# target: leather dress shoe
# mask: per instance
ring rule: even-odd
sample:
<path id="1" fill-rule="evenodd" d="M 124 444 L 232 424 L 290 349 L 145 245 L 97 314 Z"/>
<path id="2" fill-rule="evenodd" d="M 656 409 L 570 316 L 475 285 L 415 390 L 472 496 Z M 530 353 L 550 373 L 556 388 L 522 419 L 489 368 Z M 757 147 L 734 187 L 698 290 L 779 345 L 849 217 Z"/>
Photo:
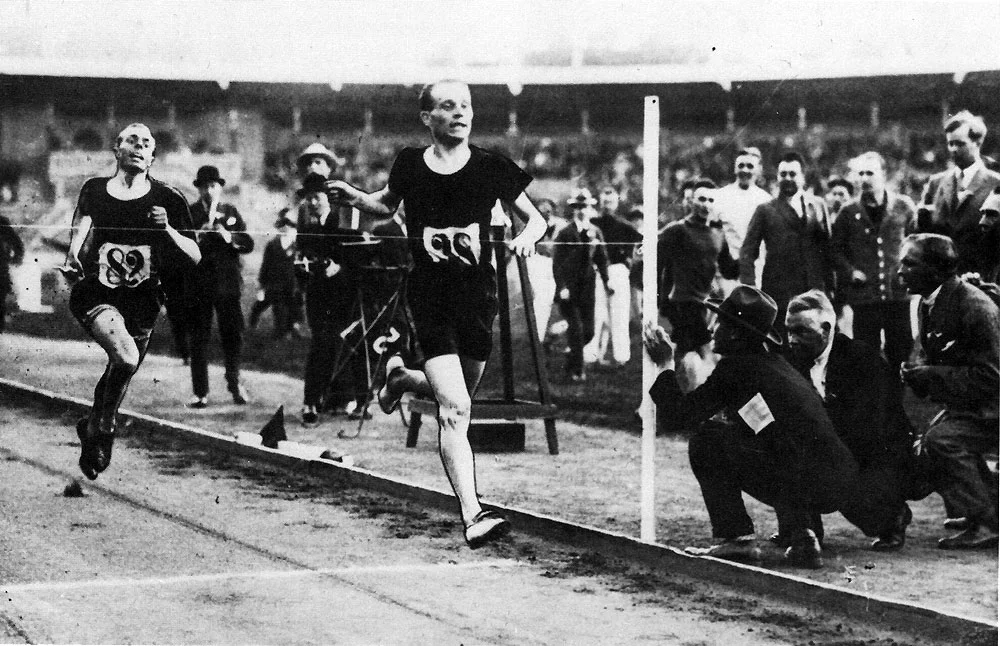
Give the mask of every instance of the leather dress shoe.
<path id="1" fill-rule="evenodd" d="M 756 537 L 752 534 L 724 540 L 717 544 L 706 548 L 688 547 L 684 549 L 685 553 L 697 556 L 709 556 L 729 560 L 745 562 L 753 562 L 762 560 L 762 554 L 757 544 Z"/>
<path id="2" fill-rule="evenodd" d="M 969 518 L 962 516 L 964 517 L 948 518 L 943 522 L 943 526 L 947 529 L 958 531 L 967 530 L 970 526 Z"/>
<path id="3" fill-rule="evenodd" d="M 249 400 L 249 396 L 245 388 L 241 385 L 237 385 L 229 390 L 235 405 L 246 405 Z"/>
<path id="4" fill-rule="evenodd" d="M 992 548 L 996 548 L 1000 537 L 996 529 L 988 527 L 975 521 L 970 527 L 959 533 L 949 537 L 943 538 L 938 541 L 938 548 L 948 550 L 972 550 Z"/>
<path id="5" fill-rule="evenodd" d="M 912 512 L 909 507 L 904 503 L 903 508 L 896 520 L 892 529 L 878 536 L 871 544 L 871 549 L 875 551 L 891 551 L 899 549 L 903 547 L 905 543 L 905 535 L 906 529 L 912 520 Z"/>
<path id="6" fill-rule="evenodd" d="M 785 562 L 792 566 L 816 569 L 823 567 L 822 552 L 819 541 L 812 530 L 801 530 L 791 537 L 791 543 L 784 555 Z"/>

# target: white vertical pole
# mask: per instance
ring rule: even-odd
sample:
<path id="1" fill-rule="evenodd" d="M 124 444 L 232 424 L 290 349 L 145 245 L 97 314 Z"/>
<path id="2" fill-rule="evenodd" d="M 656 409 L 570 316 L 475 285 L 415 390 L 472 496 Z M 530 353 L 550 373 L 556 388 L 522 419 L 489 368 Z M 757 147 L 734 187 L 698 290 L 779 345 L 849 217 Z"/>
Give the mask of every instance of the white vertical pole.
<path id="1" fill-rule="evenodd" d="M 658 320 L 657 250 L 658 224 L 660 107 L 658 96 L 646 96 L 644 102 L 643 159 L 643 290 L 642 317 L 644 325 L 648 323 L 656 324 Z M 648 393 L 657 375 L 657 369 L 647 352 L 643 351 L 643 396 L 641 408 L 642 427 L 641 488 L 641 515 L 640 540 L 651 542 L 656 540 L 655 485 L 655 447 L 656 429 L 655 410 Z"/>

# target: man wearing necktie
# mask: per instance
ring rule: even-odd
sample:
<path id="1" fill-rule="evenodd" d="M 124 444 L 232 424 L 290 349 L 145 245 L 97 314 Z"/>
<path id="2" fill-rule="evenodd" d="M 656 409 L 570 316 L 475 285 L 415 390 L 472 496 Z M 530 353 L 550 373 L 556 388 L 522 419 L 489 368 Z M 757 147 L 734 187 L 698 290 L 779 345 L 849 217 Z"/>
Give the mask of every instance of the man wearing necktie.
<path id="1" fill-rule="evenodd" d="M 981 289 L 964 281 L 955 274 L 960 258 L 951 238 L 935 234 L 916 234 L 908 237 L 904 243 L 899 275 L 907 290 L 921 297 L 918 345 L 911 360 L 902 366 L 901 377 L 918 397 L 929 399 L 943 407 L 916 446 L 926 462 L 935 491 L 942 497 L 947 515 L 946 528 L 961 531 L 938 542 L 941 549 L 995 549 L 998 541 L 996 480 L 985 464 L 984 455 L 997 452 L 998 443 L 998 398 L 1000 383 L 1000 309 Z"/>
<path id="2" fill-rule="evenodd" d="M 805 162 L 797 152 L 788 152 L 782 156 L 777 168 L 779 184 L 779 196 L 757 207 L 751 219 L 740 253 L 740 282 L 752 285 L 756 284 L 755 263 L 760 253 L 761 241 L 767 249 L 760 288 L 776 301 L 779 309 L 776 325 L 783 334 L 785 312 L 789 299 L 812 288 L 829 292 L 833 285 L 831 264 L 829 258 L 830 228 L 828 214 L 824 200 L 805 194 Z"/>
<path id="3" fill-rule="evenodd" d="M 995 221 L 985 228 L 980 226 L 980 209 L 989 194 L 1000 185 L 1000 174 L 986 168 L 981 153 L 981 148 L 987 129 L 982 118 L 964 110 L 949 119 L 944 126 L 949 155 L 955 167 L 932 176 L 926 185 L 918 214 L 918 228 L 920 232 L 937 233 L 951 237 L 956 244 L 959 258 L 958 273 L 977 272 L 985 280 L 995 282 L 1000 264 L 1000 227 Z"/>

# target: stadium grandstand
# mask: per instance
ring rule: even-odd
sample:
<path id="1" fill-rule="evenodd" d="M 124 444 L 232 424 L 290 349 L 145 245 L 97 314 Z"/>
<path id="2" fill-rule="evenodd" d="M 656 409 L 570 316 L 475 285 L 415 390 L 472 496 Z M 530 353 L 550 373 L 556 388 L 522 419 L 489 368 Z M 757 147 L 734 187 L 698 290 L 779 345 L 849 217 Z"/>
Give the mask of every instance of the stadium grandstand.
<path id="1" fill-rule="evenodd" d="M 323 140 L 345 158 L 347 179 L 371 187 L 382 181 L 396 150 L 423 137 L 415 112 L 415 96 L 423 81 L 456 76 L 472 82 L 479 144 L 504 150 L 540 179 L 537 190 L 560 199 L 576 184 L 612 180 L 637 201 L 643 96 L 657 95 L 661 98 L 663 197 L 668 199 L 677 181 L 696 174 L 727 181 L 736 148 L 757 145 L 769 160 L 786 147 L 803 150 L 814 164 L 814 185 L 842 172 L 845 160 L 862 149 L 879 149 L 892 161 L 891 176 L 900 189 L 914 195 L 928 174 L 943 167 L 947 156 L 939 130 L 942 118 L 964 107 L 997 124 L 1000 74 L 988 50 L 969 51 L 970 31 L 986 26 L 937 24 L 942 4 L 878 3 L 844 12 L 817 4 L 796 5 L 799 26 L 789 33 L 786 20 L 762 20 L 759 3 L 724 4 L 678 3 L 668 13 L 655 4 L 638 3 L 622 16 L 609 16 L 606 3 L 543 3 L 442 4 L 459 29 L 432 48 L 415 36 L 435 28 L 434 17 L 403 10 L 383 13 L 377 22 L 362 2 L 306 3 L 299 12 L 279 3 L 257 3 L 258 20 L 238 2 L 200 4 L 200 22 L 226 26 L 185 34 L 179 3 L 151 3 L 129 21 L 158 35 L 137 39 L 123 63 L 117 43 L 95 24 L 112 24 L 126 3 L 109 3 L 108 8 L 27 0 L 0 6 L 6 36 L 0 43 L 0 179 L 6 204 L 73 199 L 80 181 L 110 161 L 104 152 L 122 123 L 141 120 L 153 127 L 162 159 L 156 172 L 184 187 L 207 155 L 239 183 L 281 192 L 293 189 L 295 157 L 309 142 Z M 44 29 L 45 21 L 58 17 L 60 29 Z M 996 138 L 989 136 L 983 152 L 993 154 Z M 480 30 L 483 24 L 500 25 L 493 33 Z"/>

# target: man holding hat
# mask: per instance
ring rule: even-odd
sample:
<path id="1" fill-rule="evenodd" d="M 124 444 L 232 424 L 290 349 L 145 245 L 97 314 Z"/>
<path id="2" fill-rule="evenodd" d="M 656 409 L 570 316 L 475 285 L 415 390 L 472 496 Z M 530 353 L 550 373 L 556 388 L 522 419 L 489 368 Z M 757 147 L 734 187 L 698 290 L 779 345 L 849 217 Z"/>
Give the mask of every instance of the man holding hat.
<path id="1" fill-rule="evenodd" d="M 556 284 L 556 299 L 562 315 L 568 324 L 567 335 L 569 346 L 566 367 L 567 377 L 574 382 L 585 381 L 584 360 L 584 347 L 594 337 L 595 317 L 596 276 L 599 272 L 606 290 L 613 291 L 609 286 L 608 260 L 603 237 L 600 230 L 590 224 L 590 216 L 596 203 L 588 189 L 580 188 L 567 202 L 571 215 L 570 223 L 563 227 L 555 237 L 553 252 L 553 273 Z"/>
<path id="2" fill-rule="evenodd" d="M 797 567 L 821 568 L 821 544 L 811 526 L 820 514 L 838 511 L 857 480 L 858 468 L 853 456 L 836 433 L 821 400 L 808 382 L 779 354 L 769 349 L 782 343 L 773 327 L 778 309 L 774 299 L 755 287 L 739 284 L 723 302 L 705 301 L 705 305 L 719 314 L 713 337 L 714 351 L 723 357 L 705 383 L 685 396 L 677 384 L 669 337 L 660 326 L 648 325 L 643 338 L 651 357 L 662 371 L 649 392 L 660 414 L 673 428 L 691 433 L 689 453 L 693 473 L 699 481 L 717 544 L 707 548 L 686 548 L 689 553 L 738 560 L 758 560 L 762 557 L 755 536 L 754 524 L 747 513 L 742 496 L 744 492 L 775 508 L 780 534 L 787 539 L 786 562 Z"/>
<path id="3" fill-rule="evenodd" d="M 243 285 L 241 256 L 253 250 L 254 243 L 238 210 L 233 205 L 221 202 L 222 191 L 226 182 L 215 166 L 201 166 L 193 183 L 198 189 L 200 198 L 191 208 L 192 218 L 203 260 L 188 278 L 187 296 L 193 394 L 189 407 L 204 408 L 208 403 L 208 350 L 213 316 L 217 316 L 219 332 L 223 350 L 226 382 L 234 403 L 240 405 L 247 404 L 247 394 L 240 382 L 239 368 L 245 322 L 240 301 Z"/>

